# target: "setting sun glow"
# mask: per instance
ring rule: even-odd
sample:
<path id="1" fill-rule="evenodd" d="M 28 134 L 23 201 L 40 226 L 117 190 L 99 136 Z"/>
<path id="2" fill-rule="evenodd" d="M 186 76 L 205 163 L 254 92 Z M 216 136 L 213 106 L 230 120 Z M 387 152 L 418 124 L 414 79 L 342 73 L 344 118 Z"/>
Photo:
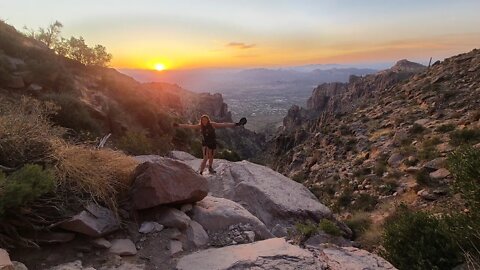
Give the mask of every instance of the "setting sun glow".
<path id="1" fill-rule="evenodd" d="M 165 65 L 161 63 L 157 63 L 156 65 L 155 63 L 155 70 L 160 71 L 162 71 L 166 69 L 166 66 Z"/>

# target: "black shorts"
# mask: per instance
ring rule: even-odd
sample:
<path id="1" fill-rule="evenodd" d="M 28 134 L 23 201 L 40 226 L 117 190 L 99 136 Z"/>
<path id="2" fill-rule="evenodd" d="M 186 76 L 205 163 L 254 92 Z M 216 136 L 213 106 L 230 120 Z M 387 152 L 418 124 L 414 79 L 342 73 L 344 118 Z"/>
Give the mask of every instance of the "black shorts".
<path id="1" fill-rule="evenodd" d="M 216 148 L 216 144 L 215 140 L 214 142 L 207 142 L 203 141 L 202 144 L 202 146 L 205 146 L 212 150 L 215 150 Z"/>

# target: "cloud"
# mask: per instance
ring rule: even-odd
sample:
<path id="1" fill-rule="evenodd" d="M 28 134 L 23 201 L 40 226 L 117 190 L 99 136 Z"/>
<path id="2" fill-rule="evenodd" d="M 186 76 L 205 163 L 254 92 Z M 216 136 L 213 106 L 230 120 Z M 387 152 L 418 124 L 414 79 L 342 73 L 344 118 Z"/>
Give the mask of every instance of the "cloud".
<path id="1" fill-rule="evenodd" d="M 248 44 L 241 42 L 231 42 L 225 45 L 228 47 L 239 49 L 250 49 L 255 47 L 257 45 L 255 44 Z"/>

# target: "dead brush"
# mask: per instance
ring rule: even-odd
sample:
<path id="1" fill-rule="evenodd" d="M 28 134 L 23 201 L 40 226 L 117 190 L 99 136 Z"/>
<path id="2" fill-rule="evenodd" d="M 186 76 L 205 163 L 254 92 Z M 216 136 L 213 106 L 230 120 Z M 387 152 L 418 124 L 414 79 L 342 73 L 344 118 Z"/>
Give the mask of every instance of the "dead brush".
<path id="1" fill-rule="evenodd" d="M 50 155 L 53 151 L 53 143 L 60 140 L 65 130 L 59 127 L 53 126 L 48 117 L 56 113 L 56 107 L 53 103 L 43 102 L 31 98 L 23 97 L 18 101 L 13 102 L 4 98 L 0 100 L 0 165 L 7 167 L 17 167 L 27 163 L 44 163 L 52 160 Z"/>
<path id="2" fill-rule="evenodd" d="M 132 174 L 134 169 L 138 163 L 135 159 L 126 155 L 121 152 L 108 149 L 93 149 L 86 146 L 78 145 L 71 145 L 64 143 L 55 146 L 53 157 L 56 161 L 55 170 L 59 188 L 74 194 L 87 194 L 93 200 L 98 203 L 103 202 L 111 208 L 115 210 L 117 206 L 117 196 L 123 191 L 130 187 L 132 180 Z"/>

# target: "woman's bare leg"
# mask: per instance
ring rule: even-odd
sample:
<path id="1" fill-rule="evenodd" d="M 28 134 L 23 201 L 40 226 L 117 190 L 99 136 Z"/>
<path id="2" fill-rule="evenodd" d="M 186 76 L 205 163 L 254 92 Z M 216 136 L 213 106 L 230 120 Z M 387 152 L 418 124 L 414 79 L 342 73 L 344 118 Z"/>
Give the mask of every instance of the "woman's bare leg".
<path id="1" fill-rule="evenodd" d="M 202 147 L 203 153 L 203 158 L 202 162 L 200 166 L 199 173 L 202 174 L 207 162 L 208 156 L 208 152 L 209 152 L 207 147 L 205 146 Z"/>
<path id="2" fill-rule="evenodd" d="M 209 164 L 209 170 L 211 173 L 215 173 L 215 171 L 213 169 L 213 165 L 214 151 L 216 150 L 212 149 L 208 149 L 209 154 L 208 158 Z"/>

